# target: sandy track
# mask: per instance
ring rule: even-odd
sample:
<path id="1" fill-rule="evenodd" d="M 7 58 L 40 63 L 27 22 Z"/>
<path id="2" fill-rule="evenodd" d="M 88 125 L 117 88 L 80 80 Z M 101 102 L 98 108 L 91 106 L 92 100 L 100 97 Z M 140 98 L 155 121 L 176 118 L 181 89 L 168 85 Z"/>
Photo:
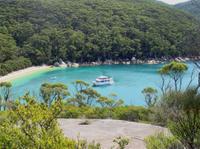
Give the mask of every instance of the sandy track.
<path id="1" fill-rule="evenodd" d="M 77 135 L 81 137 L 79 138 L 86 139 L 90 142 L 94 140 L 97 142 L 101 143 L 103 149 L 108 149 L 115 144 L 111 141 L 115 138 L 119 136 L 124 136 L 129 138 L 130 142 L 127 148 L 128 149 L 145 149 L 145 147 L 144 138 L 148 136 L 159 132 L 166 131 L 167 131 L 166 128 L 161 127 L 148 124 L 146 124 L 116 120 L 105 119 L 99 120 L 90 120 L 91 124 L 89 125 L 80 125 L 80 122 L 82 122 L 85 120 L 77 119 L 58 119 L 59 123 L 65 135 L 66 136 L 70 138 L 77 139 Z"/>

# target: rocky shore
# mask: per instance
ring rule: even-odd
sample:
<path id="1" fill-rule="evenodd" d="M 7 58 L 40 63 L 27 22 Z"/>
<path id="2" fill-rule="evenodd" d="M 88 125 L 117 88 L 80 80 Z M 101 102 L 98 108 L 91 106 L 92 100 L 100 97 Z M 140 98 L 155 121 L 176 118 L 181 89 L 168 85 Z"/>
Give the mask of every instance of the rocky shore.
<path id="1" fill-rule="evenodd" d="M 176 57 L 178 58 L 170 59 L 155 59 L 141 60 L 133 58 L 132 59 L 131 61 L 127 60 L 119 61 L 107 60 L 103 62 L 91 62 L 79 63 L 65 62 L 61 60 L 58 60 L 60 61 L 53 64 L 55 65 L 51 66 L 44 65 L 42 66 L 34 66 L 27 68 L 21 70 L 15 71 L 9 74 L 4 76 L 0 76 L 0 82 L 9 81 L 15 80 L 16 78 L 23 77 L 30 74 L 42 71 L 48 71 L 53 70 L 52 67 L 61 67 L 65 68 L 70 67 L 89 66 L 106 65 L 119 64 L 123 64 L 127 65 L 132 64 L 159 64 L 168 62 L 174 60 L 181 62 L 194 61 L 199 61 L 200 59 L 200 57 L 196 57 L 188 58 Z"/>
<path id="2" fill-rule="evenodd" d="M 179 62 L 183 62 L 200 60 L 200 56 L 196 57 L 178 57 L 169 59 L 165 58 L 155 59 L 149 59 L 143 60 L 134 58 L 134 57 L 130 60 L 118 60 L 120 61 L 107 60 L 103 62 L 102 61 L 92 62 L 77 63 L 67 62 L 65 63 L 64 61 L 60 60 L 60 61 L 55 63 L 54 66 L 59 67 L 72 67 L 87 66 L 91 66 L 104 65 L 121 64 L 129 65 L 130 64 L 160 64 L 169 62 L 174 60 Z"/>

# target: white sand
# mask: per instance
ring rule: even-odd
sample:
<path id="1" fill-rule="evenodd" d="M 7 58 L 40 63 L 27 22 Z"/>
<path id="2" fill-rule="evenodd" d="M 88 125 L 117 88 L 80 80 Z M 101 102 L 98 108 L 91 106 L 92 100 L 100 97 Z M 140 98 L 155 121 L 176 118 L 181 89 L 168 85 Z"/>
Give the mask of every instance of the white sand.
<path id="1" fill-rule="evenodd" d="M 80 122 L 84 122 L 86 120 L 76 119 L 58 119 L 60 126 L 63 131 L 64 135 L 68 137 L 76 140 L 79 135 L 81 139 L 85 139 L 91 142 L 95 139 L 95 142 L 99 142 L 102 146 L 103 149 L 110 149 L 110 147 L 114 145 L 113 140 L 115 138 L 120 136 L 129 138 L 130 142 L 126 149 L 146 149 L 145 145 L 144 138 L 150 135 L 161 132 L 167 132 L 167 129 L 162 127 L 147 124 L 132 122 L 124 121 L 120 120 L 102 119 L 88 120 L 92 123 L 88 125 L 80 125 L 79 126 Z"/>
<path id="2" fill-rule="evenodd" d="M 34 66 L 24 69 L 16 71 L 15 71 L 4 76 L 0 77 L 0 82 L 2 82 L 11 81 L 16 79 L 22 77 L 33 74 L 34 73 L 41 71 L 49 70 L 52 68 L 49 66 L 44 65 L 42 66 Z"/>

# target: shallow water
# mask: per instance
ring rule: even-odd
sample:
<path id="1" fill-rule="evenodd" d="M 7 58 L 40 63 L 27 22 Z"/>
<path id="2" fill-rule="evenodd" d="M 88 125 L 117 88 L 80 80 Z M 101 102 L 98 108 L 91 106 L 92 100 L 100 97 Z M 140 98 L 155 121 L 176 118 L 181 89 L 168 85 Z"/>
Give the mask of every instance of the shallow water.
<path id="1" fill-rule="evenodd" d="M 37 73 L 30 76 L 27 76 L 23 78 L 20 78 L 12 82 L 13 84 L 13 93 L 14 99 L 22 95 L 29 90 L 33 95 L 39 96 L 39 88 L 42 83 L 49 82 L 53 83 L 58 82 L 64 83 L 68 86 L 71 91 L 73 87 L 72 82 L 76 80 L 83 80 L 91 84 L 94 79 L 101 75 L 105 75 L 113 77 L 115 82 L 112 86 L 96 87 L 94 88 L 98 91 L 103 95 L 108 95 L 112 93 L 117 93 L 118 97 L 124 100 L 127 105 L 145 105 L 144 98 L 141 92 L 145 87 L 153 87 L 159 89 L 161 79 L 158 73 L 157 74 L 158 69 L 163 66 L 160 64 L 153 65 L 143 64 L 137 65 L 106 65 L 89 67 L 69 68 L 56 69 L 52 71 L 44 72 Z M 186 86 L 190 79 L 190 75 L 194 66 L 192 63 L 188 63 L 189 69 L 186 73 L 184 79 L 183 86 Z M 195 73 L 195 77 L 193 83 L 193 85 L 197 84 L 197 73 Z"/>

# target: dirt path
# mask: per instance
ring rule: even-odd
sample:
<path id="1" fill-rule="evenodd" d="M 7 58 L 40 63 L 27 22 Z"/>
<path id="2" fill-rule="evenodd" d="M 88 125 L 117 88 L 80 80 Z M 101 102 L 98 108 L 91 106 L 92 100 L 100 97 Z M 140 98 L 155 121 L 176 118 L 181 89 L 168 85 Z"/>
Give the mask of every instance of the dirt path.
<path id="1" fill-rule="evenodd" d="M 80 136 L 80 138 L 88 140 L 89 142 L 95 140 L 95 142 L 99 142 L 101 145 L 103 149 L 108 149 L 115 144 L 111 141 L 115 138 L 119 136 L 124 136 L 129 138 L 130 142 L 127 148 L 128 149 L 145 149 L 145 147 L 144 138 L 150 135 L 163 131 L 168 131 L 164 128 L 148 124 L 137 123 L 118 120 L 103 119 L 101 120 L 89 120 L 91 123 L 88 125 L 80 125 L 80 123 L 85 121 L 86 120 L 76 119 L 59 119 L 59 123 L 65 135 L 66 136 L 77 140 L 77 136 Z"/>

